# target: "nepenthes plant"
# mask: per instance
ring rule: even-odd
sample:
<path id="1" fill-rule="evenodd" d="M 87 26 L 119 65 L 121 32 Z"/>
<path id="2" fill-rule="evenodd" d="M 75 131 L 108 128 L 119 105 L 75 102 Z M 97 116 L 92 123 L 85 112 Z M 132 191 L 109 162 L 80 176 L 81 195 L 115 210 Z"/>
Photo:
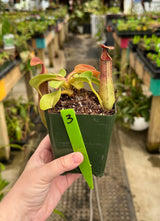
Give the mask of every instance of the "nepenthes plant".
<path id="1" fill-rule="evenodd" d="M 50 138 L 54 136 L 50 133 L 55 129 L 55 125 L 56 119 L 50 119 L 50 111 L 47 110 L 52 110 L 58 103 L 61 98 L 65 95 L 72 96 L 76 96 L 75 90 L 85 89 L 86 93 L 85 84 L 87 83 L 100 105 L 99 105 L 104 112 L 114 109 L 115 98 L 114 87 L 112 77 L 112 59 L 108 53 L 108 49 L 113 49 L 113 47 L 109 47 L 105 45 L 102 45 L 102 53 L 100 59 L 100 71 L 96 70 L 96 68 L 90 65 L 86 64 L 80 64 L 76 65 L 73 71 L 67 75 L 66 71 L 62 69 L 57 73 L 48 73 L 43 63 L 40 59 L 36 57 L 32 58 L 31 62 L 31 66 L 40 65 L 42 66 L 42 70 L 40 74 L 34 77 L 30 81 L 30 85 L 35 88 L 38 92 L 39 100 L 39 110 L 42 121 L 48 129 L 52 123 L 54 124 L 51 130 L 49 130 Z M 98 132 L 102 130 L 102 138 L 97 137 L 96 144 L 92 140 L 88 142 L 88 137 L 85 141 L 85 146 L 82 141 L 78 147 L 78 132 L 76 138 L 76 132 L 74 128 L 74 134 L 70 136 L 73 141 L 74 139 L 74 145 L 72 145 L 72 149 L 67 150 L 71 143 L 64 142 L 62 143 L 67 143 L 65 149 L 65 154 L 67 154 L 67 151 L 82 151 L 82 154 L 85 155 L 83 164 L 82 169 L 79 167 L 87 182 L 90 188 L 93 188 L 92 171 L 93 168 L 93 174 L 100 176 L 103 174 L 105 166 L 106 158 L 108 153 L 109 141 L 112 129 L 112 122 L 114 122 L 114 118 L 113 114 L 109 120 L 104 116 L 103 120 L 98 119 L 94 120 L 93 119 L 85 126 L 88 127 L 88 125 L 96 122 L 95 128 L 100 127 Z M 66 109 L 65 112 L 70 111 L 67 113 L 74 115 L 74 122 L 76 121 L 76 117 L 70 109 Z M 56 133 L 62 134 L 63 129 L 58 131 L 58 123 L 56 123 Z M 97 132 L 90 132 L 90 129 L 87 129 L 87 134 L 91 133 L 98 134 Z M 63 106 L 62 108 L 61 115 L 62 119 L 65 116 L 62 116 Z M 53 147 L 55 144 L 55 139 L 52 143 Z M 67 128 L 70 122 L 66 122 Z M 55 145 L 54 149 L 59 151 Z M 60 157 L 59 153 L 55 156 Z M 88 135 L 93 138 L 93 135 Z M 62 148 L 60 144 L 59 149 Z M 97 155 L 99 159 L 97 162 Z M 108 135 L 105 135 L 107 131 Z M 63 133 L 63 139 L 65 136 Z M 59 143 L 62 141 L 60 139 Z M 88 158 L 87 151 L 89 155 Z M 60 117 L 58 114 L 58 118 Z M 97 121 L 99 122 L 97 125 Z M 106 127 L 106 123 L 108 124 Z M 80 129 L 80 133 L 82 132 Z M 99 149 L 101 146 L 101 150 Z M 72 130 L 73 132 L 73 125 Z"/>
<path id="2" fill-rule="evenodd" d="M 108 53 L 106 49 L 113 49 L 113 47 L 109 47 L 102 44 L 103 51 L 100 58 L 100 72 L 96 70 L 93 66 L 85 64 L 80 64 L 76 66 L 72 72 L 67 75 L 66 71 L 63 69 L 60 70 L 58 74 L 54 73 L 49 73 L 45 67 L 43 62 L 39 58 L 35 57 L 31 59 L 31 66 L 42 64 L 42 70 L 41 74 L 31 79 L 30 84 L 33 87 L 38 91 L 39 97 L 39 106 L 41 112 L 51 108 L 55 106 L 61 97 L 62 94 L 66 94 L 69 96 L 73 95 L 74 91 L 73 89 L 75 88 L 79 90 L 83 88 L 85 82 L 89 84 L 91 91 L 96 95 L 99 102 L 102 108 L 106 110 L 111 110 L 115 102 L 115 98 L 114 87 L 112 77 L 112 59 Z M 99 89 L 95 91 L 93 84 L 97 85 Z M 49 90 L 49 87 L 53 89 L 51 93 Z"/>

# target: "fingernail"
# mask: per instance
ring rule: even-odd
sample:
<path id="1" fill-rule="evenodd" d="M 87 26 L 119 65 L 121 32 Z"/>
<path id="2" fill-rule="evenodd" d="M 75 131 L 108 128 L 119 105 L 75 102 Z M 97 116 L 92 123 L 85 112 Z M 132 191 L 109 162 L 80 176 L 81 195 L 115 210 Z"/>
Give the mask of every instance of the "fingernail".
<path id="1" fill-rule="evenodd" d="M 83 161 L 83 157 L 82 153 L 78 152 L 74 153 L 73 153 L 72 157 L 73 161 L 75 164 L 79 164 Z"/>

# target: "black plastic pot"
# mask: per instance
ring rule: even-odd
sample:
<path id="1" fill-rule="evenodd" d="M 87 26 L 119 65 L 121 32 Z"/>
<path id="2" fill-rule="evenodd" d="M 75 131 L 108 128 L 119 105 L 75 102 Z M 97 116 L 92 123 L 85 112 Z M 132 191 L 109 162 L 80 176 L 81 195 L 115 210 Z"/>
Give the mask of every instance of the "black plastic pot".
<path id="1" fill-rule="evenodd" d="M 92 167 L 93 174 L 96 176 L 102 176 L 104 172 L 106 163 L 112 131 L 114 123 L 115 115 L 116 114 L 112 115 L 105 116 L 99 115 L 76 115 L 77 119 L 81 132 L 84 142 Z M 53 153 L 56 158 L 63 156 L 69 153 L 73 152 L 73 150 L 67 133 L 62 119 L 60 114 L 51 113 L 45 112 L 47 124 L 49 134 L 53 150 Z M 79 167 L 73 172 L 80 172 Z"/>
<path id="2" fill-rule="evenodd" d="M 134 35 L 144 36 L 145 35 L 150 36 L 154 33 L 153 32 L 149 30 L 143 31 L 133 31 L 129 30 L 123 31 L 119 31 L 116 27 L 115 31 L 116 33 L 119 37 L 128 38 L 136 36 Z"/>
<path id="3" fill-rule="evenodd" d="M 131 42 L 130 40 L 128 44 L 129 49 L 133 51 L 134 52 L 138 51 L 137 50 L 138 44 L 133 44 L 132 40 Z"/>
<path id="4" fill-rule="evenodd" d="M 138 47 L 137 52 L 137 53 L 139 57 L 144 64 L 147 68 L 152 77 L 152 78 L 156 79 L 160 79 L 160 67 L 159 67 L 155 64 L 151 63 L 151 60 L 148 58 L 146 56 L 143 52 L 144 51 L 141 51 Z"/>
<path id="5" fill-rule="evenodd" d="M 49 31 L 47 29 L 45 32 L 41 33 L 37 32 L 33 34 L 35 35 L 32 35 L 32 38 L 42 38 L 42 39 L 46 37 L 48 35 Z"/>
<path id="6" fill-rule="evenodd" d="M 0 79 L 4 77 L 18 62 L 19 61 L 16 60 L 12 61 L 7 61 L 3 63 L 0 67 Z"/>
<path id="7" fill-rule="evenodd" d="M 90 34 L 91 32 L 91 28 L 90 24 L 83 24 L 83 34 Z"/>

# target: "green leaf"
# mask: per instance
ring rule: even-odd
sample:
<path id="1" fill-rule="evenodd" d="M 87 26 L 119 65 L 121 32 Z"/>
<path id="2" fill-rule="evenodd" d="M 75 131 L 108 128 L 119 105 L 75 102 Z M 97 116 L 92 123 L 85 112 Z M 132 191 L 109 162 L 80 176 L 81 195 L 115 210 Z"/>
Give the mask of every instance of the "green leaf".
<path id="1" fill-rule="evenodd" d="M 5 169 L 5 165 L 4 164 L 0 162 L 0 171 L 3 171 Z"/>
<path id="2" fill-rule="evenodd" d="M 66 71 L 63 69 L 61 69 L 58 74 L 64 77 L 66 76 Z"/>
<path id="3" fill-rule="evenodd" d="M 51 108 L 56 105 L 56 104 L 59 100 L 61 96 L 61 91 L 60 89 L 58 90 L 48 94 L 43 95 L 40 100 L 40 109 L 42 110 L 46 110 Z"/>
<path id="4" fill-rule="evenodd" d="M 98 79 L 96 78 L 98 77 L 92 76 L 92 80 L 91 78 L 92 83 L 94 83 L 98 85 L 100 84 L 100 80 Z"/>
<path id="5" fill-rule="evenodd" d="M 34 77 L 30 80 L 29 84 L 37 90 L 38 90 L 39 86 L 43 83 L 47 81 L 55 80 L 57 78 L 57 74 L 48 73 L 46 74 L 42 74 Z"/>
<path id="6" fill-rule="evenodd" d="M 4 195 L 3 193 L 1 194 L 0 195 L 0 201 L 3 199 Z"/>
<path id="7" fill-rule="evenodd" d="M 79 83 L 81 82 L 85 82 L 90 83 L 93 81 L 95 82 L 93 83 L 99 84 L 99 80 L 97 79 L 96 81 L 94 77 L 93 79 L 93 75 L 91 71 L 87 71 L 85 72 L 84 72 L 80 74 L 75 74 L 74 77 L 74 81 L 73 79 L 72 84 L 75 83 L 75 79 L 77 81 L 78 79 Z"/>
<path id="8" fill-rule="evenodd" d="M 1 179 L 0 182 L 0 191 L 1 191 L 10 183 L 4 179 Z"/>
<path id="9" fill-rule="evenodd" d="M 66 220 L 66 219 L 63 213 L 60 211 L 56 209 L 54 209 L 53 212 L 54 213 L 58 215 L 65 220 Z"/>
<path id="10" fill-rule="evenodd" d="M 50 87 L 54 88 L 58 88 L 62 85 L 64 81 L 50 81 L 49 84 Z"/>
<path id="11" fill-rule="evenodd" d="M 73 86 L 77 89 L 79 90 L 84 87 L 83 83 L 77 80 L 71 83 L 72 85 Z"/>
<path id="12" fill-rule="evenodd" d="M 93 79 L 93 75 L 91 71 L 88 71 L 84 72 L 80 74 L 75 74 L 74 76 L 74 80 L 72 80 L 72 85 L 76 80 L 77 78 L 79 82 L 87 82 L 89 85 L 94 94 L 96 95 L 101 106 L 103 107 L 102 101 L 99 95 L 94 88 L 92 84 L 92 80 L 95 80 L 94 84 L 95 83 L 99 84 L 99 81 L 95 81 L 97 80 Z"/>
<path id="13" fill-rule="evenodd" d="M 20 141 L 22 136 L 22 132 L 20 126 L 17 125 L 15 128 L 16 135 L 16 139 L 19 141 Z"/>
<path id="14" fill-rule="evenodd" d="M 20 110 L 20 116 L 24 118 L 27 118 L 27 111 L 24 106 L 21 105 Z"/>
<path id="15" fill-rule="evenodd" d="M 92 77 L 93 75 L 91 71 L 85 71 L 87 72 L 82 72 L 84 73 L 74 75 L 75 78 L 85 78 L 89 80 L 90 82 L 92 79 Z"/>
<path id="16" fill-rule="evenodd" d="M 17 144 L 10 144 L 10 147 L 17 148 L 15 149 L 23 150 L 23 147 L 21 145 Z"/>

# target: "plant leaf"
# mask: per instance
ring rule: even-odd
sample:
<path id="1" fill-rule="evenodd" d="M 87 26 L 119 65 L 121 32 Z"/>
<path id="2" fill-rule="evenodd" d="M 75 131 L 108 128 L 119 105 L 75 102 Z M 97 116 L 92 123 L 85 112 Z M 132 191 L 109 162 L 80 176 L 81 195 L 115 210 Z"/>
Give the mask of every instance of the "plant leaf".
<path id="1" fill-rule="evenodd" d="M 71 96 L 73 94 L 73 90 L 69 89 L 64 89 L 66 90 L 62 90 L 61 93 L 62 94 L 68 94 L 66 95 Z"/>
<path id="2" fill-rule="evenodd" d="M 56 209 L 54 209 L 53 212 L 54 213 L 58 215 L 65 220 L 66 220 L 66 219 L 63 213 L 60 211 Z"/>
<path id="3" fill-rule="evenodd" d="M 79 90 L 84 87 L 84 84 L 81 82 L 77 80 L 71 83 L 72 85 L 73 86 L 77 89 Z"/>
<path id="4" fill-rule="evenodd" d="M 93 93 L 96 95 L 101 106 L 103 107 L 102 101 L 99 95 L 94 88 L 92 84 L 92 77 L 93 75 L 91 71 L 88 71 L 84 72 L 80 74 L 76 74 L 74 75 L 74 79 L 78 79 L 79 82 L 83 81 L 81 82 L 87 82 L 89 85 Z M 99 80 L 97 83 L 99 84 Z M 74 82 L 75 81 L 71 82 L 74 83 Z"/>
<path id="5" fill-rule="evenodd" d="M 94 76 L 92 76 L 92 81 L 91 79 L 92 83 L 93 83 L 97 84 L 99 87 L 100 82 L 99 79 L 98 79 Z"/>
<path id="6" fill-rule="evenodd" d="M 40 64 L 44 65 L 42 64 L 44 64 L 43 61 L 42 61 L 37 57 L 33 57 L 30 62 L 30 65 L 33 66 Z"/>
<path id="7" fill-rule="evenodd" d="M 80 73 L 82 74 L 77 74 L 73 77 L 80 78 L 85 78 L 90 81 L 92 80 L 92 77 L 93 75 L 91 71 L 86 71 L 84 72 Z"/>
<path id="8" fill-rule="evenodd" d="M 20 109 L 20 116 L 24 118 L 24 119 L 27 118 L 27 111 L 24 106 L 21 106 Z"/>
<path id="9" fill-rule="evenodd" d="M 5 165 L 4 164 L 0 162 L 0 171 L 3 171 L 5 169 Z"/>
<path id="10" fill-rule="evenodd" d="M 1 178 L 0 181 L 0 191 L 1 191 L 10 183 L 4 179 Z"/>
<path id="11" fill-rule="evenodd" d="M 3 193 L 0 193 L 0 201 L 3 199 L 4 195 Z"/>
<path id="12" fill-rule="evenodd" d="M 55 80 L 57 76 L 57 74 L 47 73 L 48 74 L 44 74 L 33 77 L 30 81 L 29 84 L 33 87 L 38 91 L 39 91 L 39 86 L 43 83 L 47 81 Z"/>
<path id="13" fill-rule="evenodd" d="M 18 141 L 20 141 L 22 136 L 22 131 L 19 125 L 18 124 L 15 128 L 16 137 Z"/>
<path id="14" fill-rule="evenodd" d="M 12 144 L 11 142 L 10 147 L 11 147 L 21 150 L 23 150 L 23 147 L 21 145 L 17 144 Z"/>
<path id="15" fill-rule="evenodd" d="M 44 62 L 42 61 L 37 57 L 33 57 L 30 62 L 30 65 L 33 66 L 41 64 L 42 66 L 42 70 L 41 74 L 47 73 L 48 72 L 44 65 Z"/>
<path id="16" fill-rule="evenodd" d="M 56 88 L 58 88 L 62 85 L 64 81 L 50 81 L 49 84 L 50 87 L 58 89 Z"/>
<path id="17" fill-rule="evenodd" d="M 61 95 L 61 91 L 60 89 L 58 90 L 48 94 L 43 95 L 40 100 L 40 109 L 42 110 L 46 110 L 51 108 L 56 105 L 56 104 L 59 100 Z"/>
<path id="18" fill-rule="evenodd" d="M 96 70 L 97 69 L 93 67 L 93 66 L 85 64 L 80 64 L 76 66 L 75 67 L 74 71 L 78 73 L 81 73 L 85 71 L 91 71 L 95 77 L 98 77 L 100 74 L 100 72 Z"/>
<path id="19" fill-rule="evenodd" d="M 58 74 L 64 77 L 66 76 L 66 72 L 65 69 L 61 69 Z"/>

